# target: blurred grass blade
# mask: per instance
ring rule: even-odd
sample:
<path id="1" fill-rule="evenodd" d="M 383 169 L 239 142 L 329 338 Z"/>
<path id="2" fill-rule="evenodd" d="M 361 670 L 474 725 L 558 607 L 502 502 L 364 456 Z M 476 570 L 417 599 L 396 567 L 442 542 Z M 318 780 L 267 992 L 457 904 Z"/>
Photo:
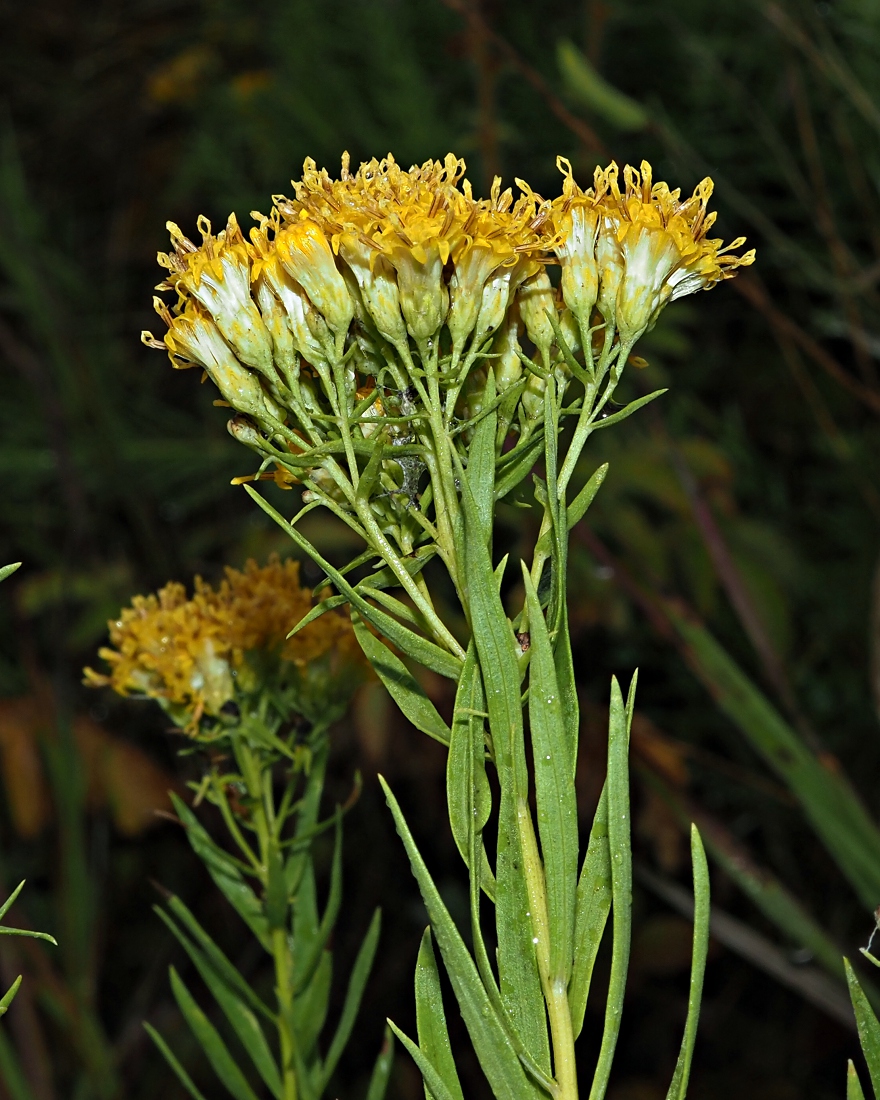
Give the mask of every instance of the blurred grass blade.
<path id="1" fill-rule="evenodd" d="M 744 673 L 702 624 L 693 621 L 668 602 L 665 607 L 670 619 L 686 645 L 686 656 L 694 670 L 710 691 L 719 707 L 741 730 L 753 746 L 779 774 L 798 799 L 806 815 L 861 899 L 873 911 L 880 896 L 880 832 L 870 818 L 846 778 L 824 767 L 751 680 Z"/>
<path id="2" fill-rule="evenodd" d="M 867 1064 L 875 1097 L 880 1097 L 880 1025 L 861 987 L 848 959 L 844 959 L 850 995 L 856 1019 L 861 1047 Z"/>
<path id="3" fill-rule="evenodd" d="M 430 918 L 433 933 L 436 938 L 464 1020 L 480 1064 L 495 1095 L 500 1100 L 524 1100 L 529 1097 L 543 1097 L 543 1093 L 528 1078 L 481 981 L 475 965 L 427 870 L 395 798 L 381 775 L 380 780 L 399 835 L 403 842 Z"/>
<path id="4" fill-rule="evenodd" d="M 162 1037 L 146 1020 L 143 1025 L 148 1034 L 186 1090 L 194 1100 L 205 1100 L 204 1096 L 198 1089 L 188 1074 Z"/>
<path id="5" fill-rule="evenodd" d="M 603 789 L 595 815 L 577 888 L 572 976 L 568 991 L 574 1038 L 578 1037 L 582 1029 L 593 969 L 610 910 L 612 899 L 612 879 L 608 837 L 607 785 L 603 785 Z"/>
<path id="6" fill-rule="evenodd" d="M 708 866 L 699 832 L 693 824 L 691 830 L 691 850 L 693 869 L 694 901 L 694 919 L 693 946 L 688 1011 L 681 1049 L 667 1096 L 667 1100 L 685 1100 L 697 1031 L 708 950 L 710 915 L 710 886 Z"/>
<path id="7" fill-rule="evenodd" d="M 381 911 L 376 909 L 353 966 L 345 999 L 337 1028 L 332 1039 L 322 1071 L 320 1083 L 316 1091 L 320 1095 L 327 1086 L 351 1034 L 373 964 L 381 930 Z"/>
<path id="8" fill-rule="evenodd" d="M 386 1024 L 382 1045 L 374 1065 L 366 1095 L 364 1100 L 384 1100 L 384 1098 L 393 1064 L 393 1034 L 390 1027 Z"/>
<path id="9" fill-rule="evenodd" d="M 455 1096 L 449 1089 L 443 1079 L 424 1052 L 389 1019 L 388 1024 L 415 1062 L 424 1080 L 426 1100 L 456 1100 Z"/>
<path id="10" fill-rule="evenodd" d="M 430 927 L 423 934 L 416 967 L 415 986 L 416 1011 L 418 1042 L 420 1048 L 434 1068 L 453 1100 L 464 1100 L 463 1094 L 451 1050 L 437 964 L 432 945 Z"/>
<path id="11" fill-rule="evenodd" d="M 157 908 L 157 912 L 183 947 L 238 1037 L 264 1082 L 276 1100 L 281 1100 L 282 1087 L 279 1071 L 267 1041 L 255 1015 L 217 975 L 203 954 L 162 910 Z"/>
<path id="12" fill-rule="evenodd" d="M 578 870 L 578 832 L 576 796 L 568 753 L 563 750 L 566 740 L 553 653 L 550 637 L 528 569 L 523 562 L 522 571 L 529 617 L 531 659 L 529 674 L 529 718 L 534 761 L 534 772 L 539 834 L 546 881 L 550 944 L 550 975 L 553 982 L 561 981 L 567 986 L 571 973 L 573 937 Z"/>
<path id="13" fill-rule="evenodd" d="M 606 1092 L 620 1027 L 631 941 L 632 861 L 630 826 L 628 763 L 629 716 L 625 707 L 617 679 L 613 676 L 609 714 L 608 769 L 606 785 L 608 806 L 608 838 L 612 880 L 613 925 L 611 969 L 600 1052 L 588 1100 L 602 1100 Z M 630 703 L 633 698 L 635 677 L 630 689 Z"/>
<path id="14" fill-rule="evenodd" d="M 595 113 L 618 130 L 631 131 L 644 129 L 650 120 L 648 112 L 636 101 L 617 89 L 603 78 L 579 49 L 570 40 L 561 40 L 557 46 L 557 64 L 566 89 L 572 98 Z"/>
<path id="15" fill-rule="evenodd" d="M 216 1074 L 231 1095 L 237 1100 L 258 1100 L 243 1074 L 229 1052 L 220 1034 L 197 1004 L 175 969 L 172 965 L 169 970 L 173 994 L 183 1016 L 198 1041 Z"/>
<path id="16" fill-rule="evenodd" d="M 451 732 L 415 678 L 397 656 L 368 630 L 357 612 L 352 611 L 351 618 L 357 640 L 372 667 L 404 715 L 416 728 L 444 744 L 449 745 Z"/>

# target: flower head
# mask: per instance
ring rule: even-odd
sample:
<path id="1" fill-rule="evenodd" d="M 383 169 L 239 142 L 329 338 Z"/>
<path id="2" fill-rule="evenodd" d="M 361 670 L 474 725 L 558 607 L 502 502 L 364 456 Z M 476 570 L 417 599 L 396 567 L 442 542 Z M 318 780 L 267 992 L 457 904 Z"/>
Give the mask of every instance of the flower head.
<path id="1" fill-rule="evenodd" d="M 258 690 L 269 669 L 273 680 L 306 679 L 319 667 L 332 673 L 334 697 L 344 696 L 360 679 L 352 671 L 363 667 L 363 659 L 348 620 L 330 612 L 288 639 L 287 634 L 311 609 L 311 593 L 300 586 L 298 563 L 273 557 L 264 568 L 249 560 L 242 572 L 229 567 L 216 589 L 197 577 L 190 597 L 181 583 L 171 582 L 154 595 L 138 596 L 109 625 L 111 648 L 100 649 L 100 655 L 111 668 L 106 676 L 87 668 L 85 681 L 93 686 L 110 686 L 121 695 L 144 695 L 157 700 L 188 732 L 195 733 L 203 716 L 215 717 L 240 694 Z"/>

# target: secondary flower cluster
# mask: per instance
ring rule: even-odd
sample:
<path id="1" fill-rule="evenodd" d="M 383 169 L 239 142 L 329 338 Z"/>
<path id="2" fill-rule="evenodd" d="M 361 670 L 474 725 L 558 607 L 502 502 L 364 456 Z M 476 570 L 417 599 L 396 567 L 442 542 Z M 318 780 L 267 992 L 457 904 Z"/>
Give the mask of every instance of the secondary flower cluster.
<path id="1" fill-rule="evenodd" d="M 377 443 L 397 448 L 371 483 L 370 507 L 390 528 L 403 517 L 412 500 L 412 468 L 445 432 L 465 454 L 469 422 L 479 415 L 490 370 L 495 395 L 511 391 L 503 428 L 524 438 L 543 414 L 543 389 L 550 366 L 562 364 L 558 333 L 591 373 L 595 355 L 625 357 L 668 302 L 718 283 L 754 260 L 754 252 L 736 255 L 742 237 L 726 247 L 707 235 L 716 216 L 706 210 L 713 184 L 706 178 L 689 198 L 653 180 L 650 165 L 624 168 L 622 186 L 617 164 L 595 171 L 592 187 L 580 188 L 567 161 L 558 159 L 564 178 L 562 194 L 547 201 L 520 180 L 518 200 L 496 180 L 487 199 L 474 197 L 461 160 L 451 155 L 404 171 L 390 155 L 352 170 L 345 154 L 339 179 L 307 160 L 292 199 L 277 196 L 269 216 L 254 214 L 257 224 L 246 238 L 233 214 L 219 234 L 202 218 L 198 245 L 169 222 L 173 250 L 158 257 L 168 274 L 158 289 L 177 292 L 174 307 L 154 299 L 168 330 L 161 341 L 144 332 L 145 343 L 167 350 L 175 367 L 201 366 L 238 416 L 229 421 L 232 434 L 279 468 L 278 481 L 306 480 L 308 493 L 344 502 L 347 477 L 354 487 Z M 561 268 L 559 287 L 554 289 L 547 267 Z M 499 456 L 506 450 L 502 432 L 496 445 Z"/>
<path id="2" fill-rule="evenodd" d="M 194 734 L 204 716 L 217 718 L 234 703 L 233 714 L 243 699 L 266 688 L 283 688 L 295 682 L 298 695 L 311 695 L 309 680 L 320 680 L 313 687 L 346 698 L 362 677 L 366 665 L 347 618 L 329 612 L 289 639 L 286 634 L 311 610 L 310 591 L 300 586 L 298 563 L 273 557 L 263 569 L 250 560 L 242 571 L 227 567 L 225 577 L 215 589 L 197 576 L 191 598 L 182 584 L 172 581 L 154 595 L 137 596 L 109 626 L 111 647 L 98 652 L 111 668 L 107 676 L 86 668 L 86 683 L 94 687 L 109 686 L 122 695 L 138 695 L 156 699 L 178 723 Z"/>

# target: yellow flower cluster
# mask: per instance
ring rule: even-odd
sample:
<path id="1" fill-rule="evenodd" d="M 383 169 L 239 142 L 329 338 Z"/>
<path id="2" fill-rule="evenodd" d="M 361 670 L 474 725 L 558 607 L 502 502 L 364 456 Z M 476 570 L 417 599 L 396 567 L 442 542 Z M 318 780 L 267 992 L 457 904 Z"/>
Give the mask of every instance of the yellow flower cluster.
<path id="1" fill-rule="evenodd" d="M 740 236 L 724 249 L 721 239 L 708 239 L 706 235 L 717 217 L 706 208 L 714 186 L 710 178 L 703 179 L 692 196 L 682 202 L 679 189 L 671 190 L 665 182 L 653 183 L 651 166 L 643 161 L 639 170 L 627 165 L 624 170 L 625 192 L 620 191 L 618 165 L 595 169 L 594 186 L 583 191 L 574 180 L 570 163 L 562 157 L 557 162 L 564 176 L 563 194 L 551 203 L 551 222 L 557 238 L 552 246 L 561 266 L 561 287 L 565 303 L 583 325 L 589 318 L 594 305 L 608 325 L 616 326 L 623 341 L 631 342 L 650 326 L 667 303 L 702 289 L 708 289 L 755 260 L 754 249 L 738 257 L 730 252 L 746 241 Z"/>
<path id="2" fill-rule="evenodd" d="M 329 655 L 341 672 L 363 664 L 363 657 L 347 618 L 329 612 L 288 640 L 287 634 L 311 609 L 310 591 L 299 586 L 299 563 L 272 558 L 264 568 L 249 560 L 243 571 L 227 567 L 225 577 L 215 589 L 197 576 L 191 598 L 182 584 L 171 582 L 154 595 L 135 597 L 130 608 L 123 609 L 119 619 L 108 623 L 112 648 L 102 648 L 98 654 L 111 666 L 107 676 L 86 668 L 86 682 L 92 686 L 109 686 L 122 695 L 145 695 L 164 703 L 173 713 L 186 712 L 189 730 L 195 728 L 203 714 L 217 716 L 238 690 L 249 691 L 256 687 L 256 674 L 248 659 L 253 654 L 272 655 L 306 673 L 310 665 Z"/>
<path id="3" fill-rule="evenodd" d="M 491 373 L 497 395 L 518 386 L 503 417 L 504 430 L 525 436 L 543 415 L 546 372 L 554 361 L 563 391 L 571 376 L 556 348 L 560 331 L 571 353 L 583 353 L 588 372 L 598 354 L 604 371 L 615 355 L 621 368 L 637 338 L 652 326 L 666 303 L 714 285 L 754 261 L 754 251 L 734 255 L 743 238 L 727 246 L 707 236 L 716 216 L 706 210 L 713 184 L 706 178 L 689 198 L 653 180 L 650 165 L 623 168 L 623 188 L 617 164 L 596 170 L 592 187 L 581 189 L 564 157 L 557 161 L 564 177 L 561 195 L 547 201 L 519 180 L 520 198 L 495 181 L 488 198 L 474 197 L 462 160 L 453 155 L 404 170 L 390 155 L 352 170 L 346 153 L 338 179 L 307 159 L 291 199 L 276 195 L 270 215 L 254 214 L 257 224 L 246 238 L 233 215 L 216 235 L 205 218 L 199 220 L 201 244 L 195 244 L 170 222 L 172 252 L 158 256 L 168 275 L 158 288 L 178 294 L 173 309 L 158 297 L 154 303 L 168 330 L 161 341 L 144 332 L 145 343 L 167 350 L 176 367 L 200 366 L 219 388 L 224 403 L 240 414 L 229 421 L 229 431 L 263 458 L 280 469 L 275 479 L 285 484 L 309 478 L 308 493 L 345 505 L 337 463 L 341 455 L 353 486 L 375 447 L 378 421 L 383 445 L 410 448 L 382 460 L 380 478 L 373 478 L 369 507 L 405 550 L 413 540 L 404 531 L 421 448 L 437 447 L 437 423 L 465 451 Z M 537 372 L 523 378 L 524 364 L 537 348 Z M 558 289 L 547 274 L 554 264 L 561 269 Z"/>

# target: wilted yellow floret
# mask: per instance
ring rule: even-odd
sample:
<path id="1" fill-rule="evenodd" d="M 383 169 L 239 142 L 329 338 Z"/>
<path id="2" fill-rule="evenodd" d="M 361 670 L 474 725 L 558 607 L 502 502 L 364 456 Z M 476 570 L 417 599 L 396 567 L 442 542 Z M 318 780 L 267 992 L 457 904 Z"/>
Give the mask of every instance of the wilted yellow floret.
<path id="1" fill-rule="evenodd" d="M 227 567 L 225 577 L 215 589 L 197 577 L 191 598 L 181 583 L 171 582 L 154 595 L 136 597 L 109 626 L 112 648 L 101 648 L 100 655 L 111 667 L 107 676 L 86 668 L 86 682 L 94 686 L 110 686 L 121 695 L 145 695 L 165 703 L 171 710 L 189 712 L 189 729 L 194 729 L 203 714 L 216 715 L 235 696 L 236 684 L 245 691 L 255 688 L 255 671 L 248 663 L 249 653 L 271 654 L 306 673 L 311 663 L 330 653 L 340 673 L 364 663 L 349 621 L 331 611 L 289 639 L 285 636 L 311 609 L 311 592 L 299 585 L 299 563 L 274 557 L 261 569 L 251 559 L 242 571 Z"/>

